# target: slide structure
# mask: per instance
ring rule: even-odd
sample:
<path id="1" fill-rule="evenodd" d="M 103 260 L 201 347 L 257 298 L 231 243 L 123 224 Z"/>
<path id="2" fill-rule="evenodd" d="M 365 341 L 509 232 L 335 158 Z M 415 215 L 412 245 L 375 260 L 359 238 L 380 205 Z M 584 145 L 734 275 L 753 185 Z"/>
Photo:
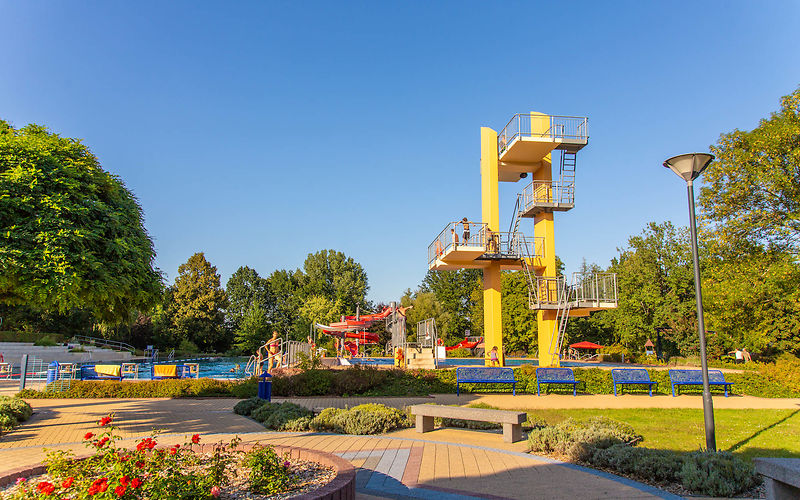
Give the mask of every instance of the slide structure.
<path id="1" fill-rule="evenodd" d="M 377 344 L 379 341 L 379 334 L 365 331 L 371 326 L 386 319 L 393 312 L 389 306 L 379 313 L 362 315 L 358 314 L 354 316 L 344 316 L 340 322 L 331 323 L 330 325 L 315 324 L 315 325 L 322 333 L 343 339 L 352 339 L 358 342 L 345 342 L 345 345 L 350 344 L 357 349 L 357 344 Z M 352 348 L 348 348 L 352 353 Z"/>
<path id="2" fill-rule="evenodd" d="M 446 346 L 444 350 L 449 351 L 459 348 L 463 348 L 472 350 L 481 343 L 483 342 L 483 337 L 465 337 L 465 339 L 456 344 L 452 346 Z"/>

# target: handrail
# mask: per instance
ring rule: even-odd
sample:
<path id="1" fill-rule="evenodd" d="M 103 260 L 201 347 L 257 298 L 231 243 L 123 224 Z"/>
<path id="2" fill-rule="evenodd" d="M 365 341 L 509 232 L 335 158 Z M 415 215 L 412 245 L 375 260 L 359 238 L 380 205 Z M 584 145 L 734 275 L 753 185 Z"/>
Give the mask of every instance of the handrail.
<path id="1" fill-rule="evenodd" d="M 574 204 L 574 196 L 575 194 L 574 183 L 566 183 L 555 181 L 534 181 L 523 188 L 522 192 L 518 196 L 520 208 L 522 212 L 526 212 L 538 203 L 550 204 L 554 203 L 561 204 Z"/>
<path id="2" fill-rule="evenodd" d="M 107 347 L 117 348 L 121 351 L 123 350 L 128 351 L 132 353 L 135 351 L 135 347 L 129 344 L 122 342 L 106 339 L 100 338 L 81 335 L 76 335 L 72 337 L 80 341 L 85 340 L 94 345 L 109 346 Z"/>
<path id="3" fill-rule="evenodd" d="M 584 117 L 556 115 L 532 115 L 528 113 L 514 115 L 498 135 L 498 154 L 502 154 L 517 137 L 532 137 L 556 139 L 567 139 L 588 140 L 588 119 Z M 536 124 L 535 131 L 533 125 Z"/>
<path id="4" fill-rule="evenodd" d="M 449 222 L 435 239 L 431 243 L 428 248 L 428 261 L 429 267 L 442 255 L 452 248 L 457 248 L 458 246 L 475 247 L 485 247 L 485 233 L 487 224 L 474 222 L 470 222 L 466 223 L 467 231 L 462 221 Z"/>

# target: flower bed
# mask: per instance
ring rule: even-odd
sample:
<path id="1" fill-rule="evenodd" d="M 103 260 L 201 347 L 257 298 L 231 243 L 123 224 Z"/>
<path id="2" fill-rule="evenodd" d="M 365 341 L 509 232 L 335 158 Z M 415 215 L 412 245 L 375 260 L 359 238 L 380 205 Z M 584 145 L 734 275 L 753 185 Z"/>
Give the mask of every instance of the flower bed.
<path id="1" fill-rule="evenodd" d="M 134 451 L 118 447 L 111 416 L 102 419 L 98 424 L 102 429 L 99 434 L 87 433 L 84 437 L 87 447 L 95 451 L 92 455 L 78 458 L 64 451 L 50 452 L 44 464 L 14 471 L 0 477 L 0 486 L 11 485 L 2 496 L 11 500 L 60 498 L 81 499 L 167 499 L 258 498 L 351 499 L 355 494 L 355 470 L 347 461 L 333 455 L 299 448 L 263 446 L 258 443 L 243 445 L 237 437 L 229 444 L 200 444 L 200 436 L 195 434 L 183 445 L 159 446 L 156 435 L 139 440 Z"/>

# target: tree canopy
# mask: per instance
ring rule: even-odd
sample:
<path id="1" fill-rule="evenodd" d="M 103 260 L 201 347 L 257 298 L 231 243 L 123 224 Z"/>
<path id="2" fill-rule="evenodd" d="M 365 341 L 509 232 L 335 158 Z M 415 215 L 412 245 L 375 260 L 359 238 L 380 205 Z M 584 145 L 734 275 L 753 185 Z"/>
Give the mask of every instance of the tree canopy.
<path id="1" fill-rule="evenodd" d="M 215 349 L 219 351 L 227 348 L 231 340 L 225 329 L 224 320 L 224 310 L 227 306 L 227 298 L 225 292 L 220 286 L 220 278 L 216 268 L 206 260 L 204 253 L 200 252 L 193 255 L 178 268 L 178 275 L 175 280 L 172 306 L 174 310 L 172 315 L 175 327 L 180 335 L 208 352 Z"/>
<path id="2" fill-rule="evenodd" d="M 117 177 L 103 170 L 98 160 L 80 140 L 61 137 L 36 124 L 16 129 L 0 119 L 0 302 L 13 305 L 20 304 L 45 311 L 63 313 L 76 308 L 90 311 L 97 320 L 115 322 L 133 318 L 134 311 L 147 309 L 157 301 L 161 292 L 161 274 L 154 266 L 154 247 L 144 227 L 141 208 L 134 196 Z"/>
<path id="3" fill-rule="evenodd" d="M 762 121 L 751 131 L 736 130 L 722 135 L 711 151 L 716 155 L 716 161 L 707 169 L 702 178 L 704 183 L 699 200 L 702 215 L 716 239 L 728 247 L 739 247 L 745 242 L 755 245 L 788 250 L 796 255 L 800 254 L 800 88 L 781 99 L 781 109 Z"/>

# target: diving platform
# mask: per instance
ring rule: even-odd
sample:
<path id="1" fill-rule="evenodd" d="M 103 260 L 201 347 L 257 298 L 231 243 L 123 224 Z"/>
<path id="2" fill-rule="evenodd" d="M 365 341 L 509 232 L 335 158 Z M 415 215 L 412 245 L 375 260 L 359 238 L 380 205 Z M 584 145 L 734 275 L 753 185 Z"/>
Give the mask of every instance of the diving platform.
<path id="1" fill-rule="evenodd" d="M 515 114 L 497 137 L 498 163 L 498 181 L 515 182 L 540 169 L 546 156 L 557 150 L 572 156 L 588 144 L 588 121 L 586 117 L 533 114 Z"/>
<path id="2" fill-rule="evenodd" d="M 516 232 L 495 232 L 488 229 L 486 224 L 459 221 L 449 223 L 439 234 L 428 247 L 428 260 L 429 270 L 454 270 L 466 268 L 478 269 L 488 267 L 490 263 L 499 262 L 502 270 L 522 270 L 526 268 L 544 269 L 544 238 L 540 237 L 531 238 Z"/>
<path id="3" fill-rule="evenodd" d="M 533 279 L 534 283 L 532 292 L 529 296 L 530 300 L 530 308 L 536 310 L 568 310 L 571 317 L 578 317 L 587 316 L 594 311 L 616 308 L 618 303 L 616 273 L 573 273 L 572 284 L 568 284 L 565 276 L 551 277 L 537 276 Z"/>

